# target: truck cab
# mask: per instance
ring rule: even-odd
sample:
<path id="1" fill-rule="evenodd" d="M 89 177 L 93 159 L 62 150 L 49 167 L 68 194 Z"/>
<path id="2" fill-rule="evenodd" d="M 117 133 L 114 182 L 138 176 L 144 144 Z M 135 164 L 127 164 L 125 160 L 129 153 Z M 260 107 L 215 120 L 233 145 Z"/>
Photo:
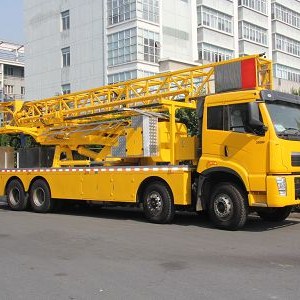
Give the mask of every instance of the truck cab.
<path id="1" fill-rule="evenodd" d="M 249 211 L 255 211 L 264 219 L 272 221 L 280 221 L 286 218 L 289 214 L 293 205 L 299 205 L 300 199 L 300 97 L 276 91 L 255 89 L 222 93 L 205 97 L 200 118 L 202 122 L 201 141 L 201 155 L 197 169 L 199 175 L 198 204 L 203 209 L 208 209 L 211 217 L 219 227 L 231 227 L 239 226 L 244 222 Z"/>

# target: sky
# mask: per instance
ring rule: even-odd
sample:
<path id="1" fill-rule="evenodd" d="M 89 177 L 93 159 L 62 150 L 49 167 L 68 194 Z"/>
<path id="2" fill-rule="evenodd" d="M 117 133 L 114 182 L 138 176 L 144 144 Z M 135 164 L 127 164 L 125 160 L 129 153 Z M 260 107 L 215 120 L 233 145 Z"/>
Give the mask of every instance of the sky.
<path id="1" fill-rule="evenodd" d="M 24 20 L 23 15 L 23 0 L 0 0 L 0 10 L 1 14 L 0 21 L 0 41 L 2 40 L 12 42 L 23 44 L 25 41 L 23 24 Z"/>

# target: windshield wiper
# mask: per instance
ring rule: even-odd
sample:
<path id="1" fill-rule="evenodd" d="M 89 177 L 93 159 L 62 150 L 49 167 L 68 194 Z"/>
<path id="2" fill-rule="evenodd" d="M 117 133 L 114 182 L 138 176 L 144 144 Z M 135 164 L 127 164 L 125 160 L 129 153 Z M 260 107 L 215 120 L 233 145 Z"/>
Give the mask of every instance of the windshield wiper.
<path id="1" fill-rule="evenodd" d="M 297 128 L 289 127 L 291 128 L 286 128 L 286 129 L 277 133 L 278 135 L 283 136 L 293 135 L 296 136 L 300 136 L 300 130 Z"/>

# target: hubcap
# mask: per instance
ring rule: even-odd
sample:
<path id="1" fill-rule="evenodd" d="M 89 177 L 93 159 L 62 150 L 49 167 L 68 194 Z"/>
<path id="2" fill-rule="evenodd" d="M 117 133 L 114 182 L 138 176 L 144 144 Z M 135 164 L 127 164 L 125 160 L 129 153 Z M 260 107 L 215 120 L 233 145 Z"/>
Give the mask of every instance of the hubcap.
<path id="1" fill-rule="evenodd" d="M 8 194 L 10 202 L 14 205 L 18 205 L 20 202 L 21 194 L 19 189 L 17 188 L 12 188 L 14 189 L 10 190 L 9 195 Z"/>
<path id="2" fill-rule="evenodd" d="M 36 206 L 42 206 L 45 201 L 45 193 L 43 189 L 42 188 L 38 188 L 34 190 L 33 195 L 33 201 Z"/>
<path id="3" fill-rule="evenodd" d="M 227 195 L 225 194 L 221 194 L 217 196 L 214 201 L 214 211 L 217 217 L 218 217 L 221 219 L 227 219 L 232 215 L 233 205 L 231 198 Z"/>
<path id="4" fill-rule="evenodd" d="M 162 199 L 160 194 L 154 191 L 149 194 L 146 200 L 147 206 L 150 211 L 152 215 L 157 215 L 162 212 Z"/>

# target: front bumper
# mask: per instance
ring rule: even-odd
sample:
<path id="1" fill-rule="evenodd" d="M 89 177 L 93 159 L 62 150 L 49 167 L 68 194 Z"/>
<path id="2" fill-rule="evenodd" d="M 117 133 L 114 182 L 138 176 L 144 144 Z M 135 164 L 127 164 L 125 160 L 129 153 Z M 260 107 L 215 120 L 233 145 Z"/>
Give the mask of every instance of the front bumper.
<path id="1" fill-rule="evenodd" d="M 267 207 L 281 207 L 293 205 L 300 205 L 300 175 L 273 175 L 271 176 L 267 176 Z M 285 178 L 286 182 L 286 191 L 285 195 L 280 195 L 280 192 L 278 188 L 277 178 Z"/>

